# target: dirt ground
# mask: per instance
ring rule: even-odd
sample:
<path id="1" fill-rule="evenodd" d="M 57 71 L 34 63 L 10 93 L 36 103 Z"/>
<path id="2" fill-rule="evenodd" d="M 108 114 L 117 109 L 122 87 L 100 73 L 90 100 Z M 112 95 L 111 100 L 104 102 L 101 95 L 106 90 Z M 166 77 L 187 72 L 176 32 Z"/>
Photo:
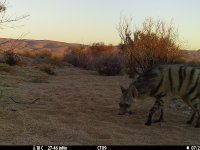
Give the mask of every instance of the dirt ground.
<path id="1" fill-rule="evenodd" d="M 177 145 L 200 144 L 200 129 L 194 128 L 194 124 L 188 126 L 185 122 L 191 117 L 182 112 L 169 107 L 166 108 L 165 115 L 165 122 L 146 126 L 144 124 L 147 118 L 147 114 L 154 101 L 150 99 L 139 101 L 134 114 L 122 116 L 118 115 L 118 103 L 121 92 L 119 86 L 123 85 L 127 87 L 131 81 L 126 75 L 111 77 L 100 76 L 95 72 L 82 70 L 69 65 L 62 68 L 55 68 L 56 76 L 50 76 L 42 72 L 36 67 L 21 67 L 17 66 L 11 67 L 4 64 L 0 66 L 0 88 L 1 92 L 0 99 L 0 145 L 25 145 L 29 144 L 34 145 L 84 145 L 168 145 Z M 22 104 L 30 102 L 39 98 L 34 104 Z"/>

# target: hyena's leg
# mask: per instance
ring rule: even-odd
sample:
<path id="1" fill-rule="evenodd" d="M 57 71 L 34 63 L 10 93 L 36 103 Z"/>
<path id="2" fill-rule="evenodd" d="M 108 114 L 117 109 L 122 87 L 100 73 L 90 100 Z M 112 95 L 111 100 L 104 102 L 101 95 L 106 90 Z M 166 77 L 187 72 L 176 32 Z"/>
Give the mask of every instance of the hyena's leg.
<path id="1" fill-rule="evenodd" d="M 185 123 L 189 124 L 193 124 L 192 123 L 196 114 L 196 111 L 194 109 L 191 117 L 190 120 L 189 120 Z"/>
<path id="2" fill-rule="evenodd" d="M 196 126 L 194 127 L 199 128 L 200 128 L 200 99 L 198 98 L 194 98 L 192 99 L 191 100 L 191 101 L 194 111 L 198 112 L 197 113 L 197 119 Z M 192 121 L 194 119 L 192 118 L 191 118 Z M 193 115 L 191 116 L 193 117 Z"/>
<path id="3" fill-rule="evenodd" d="M 197 122 L 195 128 L 200 128 L 200 103 L 198 103 L 197 106 L 197 113 L 198 117 L 197 118 Z"/>
<path id="4" fill-rule="evenodd" d="M 151 125 L 152 121 L 153 114 L 158 110 L 161 108 L 161 110 L 163 110 L 162 106 L 163 108 L 163 104 L 164 102 L 162 98 L 157 98 L 152 108 L 150 109 L 148 119 L 146 123 L 144 124 L 147 125 Z M 161 115 L 159 119 L 161 119 L 162 121 L 163 117 L 163 112 L 161 112 Z"/>
<path id="5" fill-rule="evenodd" d="M 161 113 L 159 119 L 153 121 L 154 123 L 163 122 L 165 120 L 163 119 L 164 111 L 162 107 L 161 109 Z"/>

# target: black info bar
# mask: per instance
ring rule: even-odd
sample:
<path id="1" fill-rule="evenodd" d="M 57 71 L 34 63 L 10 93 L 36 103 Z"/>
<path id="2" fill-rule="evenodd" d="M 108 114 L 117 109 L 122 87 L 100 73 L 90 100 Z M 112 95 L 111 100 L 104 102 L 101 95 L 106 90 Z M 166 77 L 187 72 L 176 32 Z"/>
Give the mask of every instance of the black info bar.
<path id="1" fill-rule="evenodd" d="M 200 146 L 195 145 L 191 146 L 192 145 L 180 146 L 145 146 L 123 146 L 119 145 L 111 146 L 82 146 L 62 145 L 27 145 L 25 146 L 0 146 L 0 149 L 7 150 L 24 150 L 22 149 L 29 150 L 174 150 L 172 149 L 179 150 L 200 150 Z"/>

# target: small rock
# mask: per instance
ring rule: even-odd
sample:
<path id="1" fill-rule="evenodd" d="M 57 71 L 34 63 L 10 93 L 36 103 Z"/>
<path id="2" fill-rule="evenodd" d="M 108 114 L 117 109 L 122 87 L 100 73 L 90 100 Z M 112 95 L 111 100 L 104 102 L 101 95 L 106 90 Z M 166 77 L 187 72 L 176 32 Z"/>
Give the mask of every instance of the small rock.
<path id="1" fill-rule="evenodd" d="M 18 111 L 15 109 L 9 109 L 12 111 Z"/>

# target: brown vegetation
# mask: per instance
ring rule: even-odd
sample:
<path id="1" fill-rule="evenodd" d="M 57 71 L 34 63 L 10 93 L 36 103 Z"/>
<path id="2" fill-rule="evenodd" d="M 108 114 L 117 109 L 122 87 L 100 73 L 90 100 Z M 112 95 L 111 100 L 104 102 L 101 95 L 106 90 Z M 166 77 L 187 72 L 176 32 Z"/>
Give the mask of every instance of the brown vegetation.
<path id="1" fill-rule="evenodd" d="M 11 65 L 15 65 L 20 62 L 21 59 L 19 55 L 12 50 L 11 50 L 4 51 L 4 55 L 3 53 L 4 57 L 4 62 L 7 64 L 13 66 Z"/>
<path id="2" fill-rule="evenodd" d="M 105 75 L 109 76 L 120 75 L 120 74 L 122 70 L 122 57 L 120 55 L 108 54 L 107 55 L 103 55 L 95 59 L 95 60 L 94 64 L 97 71 L 100 75 Z"/>
<path id="3" fill-rule="evenodd" d="M 83 68 L 89 70 L 95 70 L 101 75 L 118 75 L 121 73 L 122 67 L 122 62 L 121 57 L 117 54 L 114 46 L 110 45 L 105 45 L 102 43 L 95 43 L 90 46 L 86 47 L 81 46 L 76 48 L 77 49 L 73 49 L 71 53 L 65 55 L 64 60 L 73 65 L 77 67 Z"/>
<path id="4" fill-rule="evenodd" d="M 131 23 L 129 22 L 125 19 L 120 22 L 118 30 L 122 43 L 121 45 L 126 59 L 127 59 L 126 65 L 127 67 L 127 73 L 128 73 L 130 77 L 134 77 L 136 74 L 140 74 L 144 72 L 156 64 L 171 63 L 172 63 L 178 59 L 181 55 L 180 51 L 180 46 L 178 42 L 177 35 L 177 33 L 174 28 L 172 24 L 168 24 L 161 20 L 156 21 L 151 18 L 147 18 L 143 23 L 141 29 L 136 29 L 133 31 L 130 29 Z"/>
<path id="5" fill-rule="evenodd" d="M 92 59 L 90 55 L 89 55 L 87 51 L 86 52 L 83 46 L 78 46 L 80 47 L 77 47 L 73 49 L 72 49 L 70 53 L 66 53 L 64 57 L 64 61 L 65 61 L 77 67 L 83 68 L 86 69 L 90 69 L 91 67 L 89 66 L 91 62 L 91 58 Z"/>

